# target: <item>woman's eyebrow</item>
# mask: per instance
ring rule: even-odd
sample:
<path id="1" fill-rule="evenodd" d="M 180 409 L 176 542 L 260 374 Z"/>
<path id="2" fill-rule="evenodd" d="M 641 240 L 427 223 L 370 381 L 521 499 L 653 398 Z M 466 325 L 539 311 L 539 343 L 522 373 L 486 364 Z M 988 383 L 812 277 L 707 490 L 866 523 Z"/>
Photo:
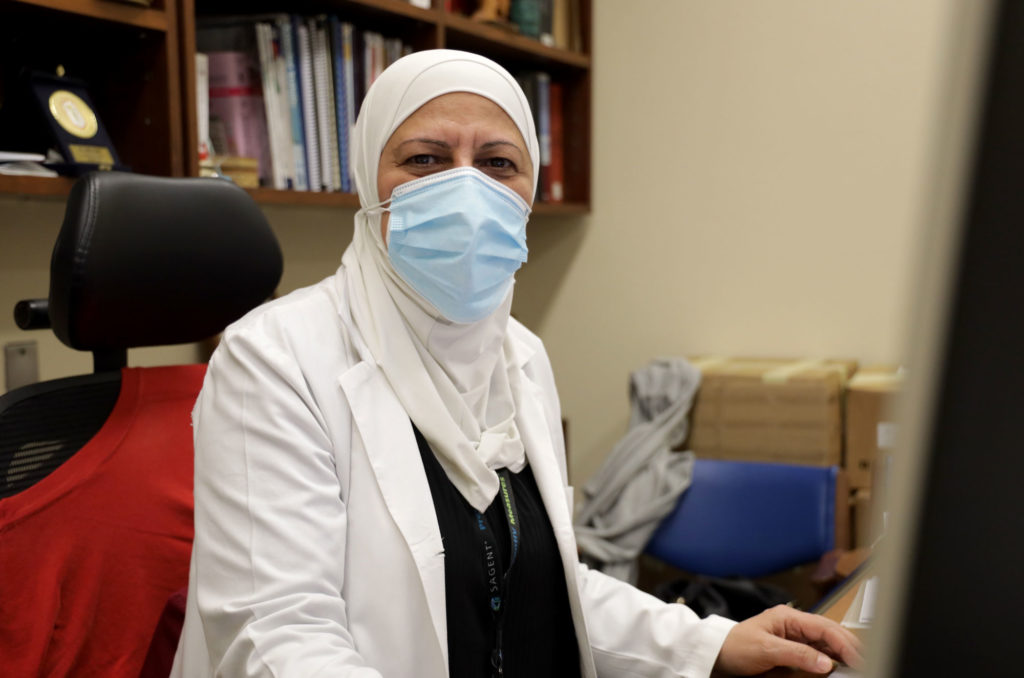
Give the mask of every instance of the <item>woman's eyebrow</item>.
<path id="1" fill-rule="evenodd" d="M 450 151 L 452 147 L 448 142 L 436 139 L 420 137 L 405 140 L 398 144 L 396 150 L 408 144 L 415 143 L 420 143 L 430 145 L 446 151 Z M 501 139 L 486 142 L 481 145 L 478 150 L 484 151 L 497 147 L 511 147 L 520 153 L 524 153 L 523 149 L 516 144 L 510 141 Z"/>
<path id="2" fill-rule="evenodd" d="M 400 148 L 407 144 L 414 143 L 422 143 L 438 147 L 446 150 L 450 150 L 451 146 L 450 144 L 444 141 L 430 138 L 413 138 L 401 142 L 396 148 Z"/>
<path id="3" fill-rule="evenodd" d="M 508 146 L 522 153 L 522 149 L 516 144 L 512 142 L 504 140 L 495 140 L 484 143 L 480 146 L 480 150 L 488 150 L 495 147 L 502 146 Z"/>

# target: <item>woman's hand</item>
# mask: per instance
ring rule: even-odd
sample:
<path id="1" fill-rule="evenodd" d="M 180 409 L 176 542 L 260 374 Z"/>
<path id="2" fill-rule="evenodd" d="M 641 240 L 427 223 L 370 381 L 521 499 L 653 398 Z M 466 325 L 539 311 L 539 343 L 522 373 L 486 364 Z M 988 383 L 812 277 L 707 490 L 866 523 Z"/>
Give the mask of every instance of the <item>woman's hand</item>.
<path id="1" fill-rule="evenodd" d="M 831 620 L 780 605 L 736 625 L 726 638 L 715 664 L 716 670 L 735 675 L 752 675 L 765 672 L 777 666 L 793 667 L 814 673 L 827 674 L 833 667 L 832 657 L 852 666 L 859 667 L 862 663 L 860 642 L 853 633 Z"/>

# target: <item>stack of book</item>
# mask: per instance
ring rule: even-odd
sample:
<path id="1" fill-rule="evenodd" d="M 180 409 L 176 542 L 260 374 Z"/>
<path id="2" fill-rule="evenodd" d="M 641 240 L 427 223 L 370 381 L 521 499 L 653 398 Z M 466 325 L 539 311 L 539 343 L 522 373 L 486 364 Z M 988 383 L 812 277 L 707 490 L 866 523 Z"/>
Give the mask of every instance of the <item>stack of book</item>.
<path id="1" fill-rule="evenodd" d="M 199 139 L 202 153 L 208 147 L 214 157 L 252 158 L 258 163 L 259 185 L 277 189 L 354 192 L 349 166 L 349 139 L 363 96 L 376 77 L 391 63 L 412 50 L 408 45 L 375 32 L 359 30 L 333 16 L 304 17 L 283 15 L 232 17 L 203 20 L 197 31 L 197 42 L 206 68 L 197 69 L 198 88 L 209 93 L 198 113 L 200 130 L 208 130 L 208 138 Z"/>

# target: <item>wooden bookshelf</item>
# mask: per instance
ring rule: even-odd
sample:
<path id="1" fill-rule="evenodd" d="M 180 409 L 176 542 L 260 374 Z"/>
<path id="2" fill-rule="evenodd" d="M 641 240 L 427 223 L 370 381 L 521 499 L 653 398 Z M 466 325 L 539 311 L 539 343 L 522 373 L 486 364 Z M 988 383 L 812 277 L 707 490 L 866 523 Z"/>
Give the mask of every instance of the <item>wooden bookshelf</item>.
<path id="1" fill-rule="evenodd" d="M 163 176 L 184 176 L 185 169 L 183 109 L 179 59 L 179 21 L 177 0 L 155 0 L 150 7 L 109 0 L 0 0 L 0 99 L 6 106 L 27 95 L 20 82 L 23 69 L 53 74 L 61 66 L 69 77 L 85 82 L 97 114 L 106 129 L 121 163 L 134 171 Z M 0 192 L 27 195 L 65 195 L 71 182 L 68 178 L 1 177 Z M 19 133 L 6 130 L 0 149 L 45 152 L 46 148 L 18 148 Z"/>
<path id="2" fill-rule="evenodd" d="M 261 13 L 287 11 L 302 15 L 330 13 L 361 28 L 400 38 L 417 49 L 445 47 L 476 52 L 494 59 L 512 71 L 544 70 L 564 86 L 565 203 L 535 204 L 535 215 L 574 215 L 589 212 L 590 198 L 591 68 L 590 45 L 591 0 L 578 0 L 582 49 L 575 51 L 547 46 L 533 39 L 443 10 L 444 0 L 435 0 L 432 9 L 415 8 L 405 0 L 295 0 L 287 4 L 274 0 L 255 0 L 245 3 L 222 0 L 154 0 L 149 7 L 113 0 L 0 0 L 0 101 L 13 96 L 18 74 L 24 67 L 50 73 L 60 64 L 70 76 L 86 81 L 98 115 L 106 127 L 122 163 L 137 172 L 165 176 L 198 176 L 195 82 L 196 16 L 224 13 Z M 358 198 L 352 194 L 287 191 L 260 189 L 251 192 L 260 204 L 358 207 Z M 0 177 L 0 194 L 35 196 L 66 196 L 73 180 L 66 178 Z"/>
<path id="3" fill-rule="evenodd" d="M 404 0 L 312 0 L 292 4 L 285 8 L 279 3 L 254 1 L 245 4 L 245 13 L 260 14 L 286 11 L 305 16 L 321 13 L 333 14 L 357 27 L 401 38 L 418 50 L 444 47 L 475 52 L 493 58 L 511 71 L 544 70 L 564 86 L 564 118 L 565 201 L 561 203 L 536 203 L 533 212 L 539 215 L 575 215 L 588 213 L 590 204 L 591 64 L 590 50 L 591 0 L 578 0 L 582 50 L 576 51 L 547 46 L 534 39 L 475 21 L 467 17 L 445 11 L 443 0 L 435 0 L 431 9 L 416 8 Z M 198 175 L 198 127 L 195 117 L 195 34 L 197 17 L 239 13 L 239 3 L 220 0 L 181 0 L 180 52 L 185 118 L 185 156 L 188 175 Z M 349 194 L 260 189 L 250 192 L 261 204 L 358 207 L 358 197 Z"/>

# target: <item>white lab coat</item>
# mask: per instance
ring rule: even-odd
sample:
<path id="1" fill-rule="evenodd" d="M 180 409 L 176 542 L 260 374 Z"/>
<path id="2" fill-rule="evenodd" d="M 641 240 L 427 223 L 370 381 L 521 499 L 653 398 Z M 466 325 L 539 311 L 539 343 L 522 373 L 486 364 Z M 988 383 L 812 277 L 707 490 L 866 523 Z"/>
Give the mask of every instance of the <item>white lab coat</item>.
<path id="1" fill-rule="evenodd" d="M 410 420 L 350 321 L 342 272 L 255 310 L 227 330 L 212 360 L 193 416 L 196 427 L 195 534 L 186 620 L 172 675 L 190 678 L 213 676 L 448 678 L 443 544 Z M 571 518 L 572 489 L 567 486 L 559 405 L 549 362 L 540 340 L 513 319 L 509 327 L 525 388 L 533 400 L 516 419 L 563 561 L 584 676 L 707 676 L 732 622 L 719 618 L 700 620 L 686 606 L 666 604 L 623 583 L 579 565 Z"/>

